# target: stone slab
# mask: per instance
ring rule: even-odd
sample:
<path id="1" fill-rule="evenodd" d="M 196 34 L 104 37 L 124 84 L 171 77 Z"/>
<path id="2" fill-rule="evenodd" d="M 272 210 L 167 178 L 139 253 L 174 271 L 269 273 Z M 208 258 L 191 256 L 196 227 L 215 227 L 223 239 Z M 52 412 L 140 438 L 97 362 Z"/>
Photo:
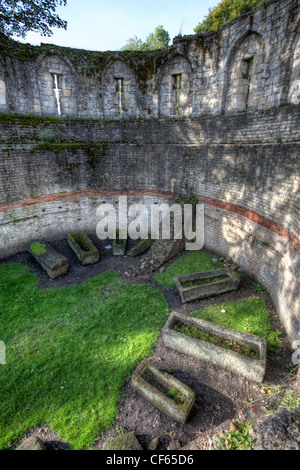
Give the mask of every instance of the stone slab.
<path id="1" fill-rule="evenodd" d="M 35 451 L 46 450 L 46 448 L 44 442 L 37 437 L 33 436 L 24 441 L 21 445 L 16 448 L 16 450 L 21 451 Z"/>
<path id="2" fill-rule="evenodd" d="M 103 450 L 110 451 L 139 451 L 143 450 L 143 449 L 136 437 L 133 431 L 129 433 L 125 434 L 115 438 L 116 439 L 111 439 L 104 445 Z"/>
<path id="3" fill-rule="evenodd" d="M 134 246 L 134 247 L 127 251 L 127 256 L 136 257 L 141 255 L 148 251 L 155 242 L 157 240 L 149 239 L 146 239 L 142 240 Z"/>
<path id="4" fill-rule="evenodd" d="M 119 236 L 119 230 L 117 230 L 116 233 L 116 235 L 113 241 L 113 256 L 125 256 L 127 247 L 127 239 L 120 239 Z"/>

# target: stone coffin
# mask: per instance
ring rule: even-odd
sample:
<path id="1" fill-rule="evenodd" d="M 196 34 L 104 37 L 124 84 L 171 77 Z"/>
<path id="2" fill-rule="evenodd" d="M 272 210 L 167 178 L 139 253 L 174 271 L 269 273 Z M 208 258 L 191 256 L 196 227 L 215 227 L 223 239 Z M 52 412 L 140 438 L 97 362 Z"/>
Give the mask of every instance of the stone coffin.
<path id="1" fill-rule="evenodd" d="M 95 264 L 99 261 L 100 255 L 98 250 L 93 244 L 91 240 L 82 232 L 73 232 L 67 234 L 68 243 L 71 248 L 74 252 L 81 263 L 84 266 Z"/>
<path id="2" fill-rule="evenodd" d="M 120 239 L 119 236 L 119 229 L 118 231 L 117 229 L 115 238 L 113 240 L 113 256 L 125 256 L 127 247 L 127 239 Z"/>
<path id="3" fill-rule="evenodd" d="M 197 300 L 217 295 L 238 289 L 240 279 L 234 270 L 223 268 L 217 270 L 188 274 L 174 278 L 174 281 L 181 297 L 183 303 L 191 302 Z M 224 277 L 223 279 L 217 280 L 215 279 Z"/>
<path id="4" fill-rule="evenodd" d="M 132 377 L 132 386 L 147 400 L 168 416 L 175 420 L 177 422 L 184 424 L 188 418 L 195 401 L 195 393 L 186 385 L 167 373 L 162 372 L 149 361 L 144 359 L 137 368 Z M 182 398 L 182 403 L 176 403 L 176 401 L 143 378 L 143 376 L 148 372 L 153 376 L 156 382 L 160 384 L 165 389 L 169 391 L 176 391 Z"/>
<path id="5" fill-rule="evenodd" d="M 140 256 L 149 250 L 156 240 L 150 239 L 145 239 L 143 240 L 142 240 L 134 246 L 134 247 L 127 251 L 127 256 L 135 257 Z"/>
<path id="6" fill-rule="evenodd" d="M 42 242 L 34 242 L 29 245 L 27 249 L 34 258 L 48 274 L 52 280 L 67 273 L 69 266 L 69 262 L 67 258 L 62 255 L 52 248 L 49 244 Z"/>
<path id="7" fill-rule="evenodd" d="M 166 346 L 172 349 L 193 357 L 223 368 L 243 376 L 252 381 L 259 383 L 263 381 L 266 369 L 267 351 L 267 344 L 266 340 L 250 334 L 244 333 L 219 325 L 214 324 L 200 319 L 196 319 L 173 311 L 162 331 L 162 337 Z M 179 323 L 190 326 L 206 333 L 225 339 L 233 341 L 251 349 L 259 354 L 259 359 L 253 359 L 236 352 L 213 344 L 205 341 L 193 338 L 180 332 L 174 330 L 174 326 Z"/>

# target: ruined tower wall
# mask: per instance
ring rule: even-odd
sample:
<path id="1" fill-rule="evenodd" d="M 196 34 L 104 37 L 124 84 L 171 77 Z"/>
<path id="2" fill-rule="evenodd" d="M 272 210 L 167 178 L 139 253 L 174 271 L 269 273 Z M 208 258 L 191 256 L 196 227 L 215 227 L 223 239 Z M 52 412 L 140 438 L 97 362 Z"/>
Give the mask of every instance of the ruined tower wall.
<path id="1" fill-rule="evenodd" d="M 299 0 L 271 0 L 223 27 L 220 31 L 202 35 L 185 36 L 175 38 L 171 47 L 162 51 L 144 52 L 92 52 L 47 45 L 36 47 L 17 43 L 0 38 L 0 108 L 9 112 L 47 116 L 77 117 L 113 119 L 189 116 L 242 112 L 249 109 L 266 109 L 286 103 L 299 104 L 300 98 L 299 72 L 300 68 L 300 13 Z M 57 96 L 60 102 L 58 107 Z"/>
<path id="2" fill-rule="evenodd" d="M 46 46 L 36 47 L 1 41 L 0 74 L 0 153 L 0 258 L 4 259 L 14 252 L 22 250 L 32 238 L 51 240 L 72 230 L 82 230 L 94 234 L 97 222 L 96 209 L 103 202 L 118 203 L 118 195 L 127 195 L 129 204 L 139 202 L 149 204 L 171 201 L 179 194 L 195 194 L 205 206 L 205 248 L 231 258 L 242 268 L 270 290 L 275 306 L 292 341 L 300 337 L 300 293 L 299 289 L 300 257 L 299 143 L 300 135 L 299 0 L 270 1 L 225 26 L 217 33 L 175 39 L 172 47 L 166 50 L 146 53 L 101 53 Z"/>

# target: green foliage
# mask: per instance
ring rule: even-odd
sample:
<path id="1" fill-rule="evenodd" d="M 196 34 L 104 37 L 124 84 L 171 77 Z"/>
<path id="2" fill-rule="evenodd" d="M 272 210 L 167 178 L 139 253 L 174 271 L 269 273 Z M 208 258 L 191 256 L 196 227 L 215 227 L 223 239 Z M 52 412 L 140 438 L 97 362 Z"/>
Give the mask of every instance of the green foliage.
<path id="1" fill-rule="evenodd" d="M 254 283 L 252 287 L 253 291 L 257 293 L 261 293 L 267 295 L 269 295 L 269 292 L 265 287 L 258 283 Z"/>
<path id="2" fill-rule="evenodd" d="M 245 333 L 249 333 L 266 339 L 269 353 L 279 355 L 282 351 L 282 343 L 280 337 L 280 331 L 271 331 L 271 320 L 267 310 L 265 300 L 260 298 L 252 297 L 241 301 L 227 303 L 222 306 L 218 305 L 214 306 L 210 306 L 202 310 L 192 313 L 193 317 L 202 319 L 216 324 L 225 326 Z"/>
<path id="3" fill-rule="evenodd" d="M 182 405 L 184 403 L 185 399 L 184 395 L 181 395 L 179 391 L 175 388 L 172 388 L 167 394 L 167 396 L 174 400 L 178 405 Z"/>
<path id="4" fill-rule="evenodd" d="M 160 283 L 163 287 L 168 288 L 172 287 L 174 284 L 174 277 L 192 273 L 213 270 L 222 268 L 223 266 L 221 263 L 215 264 L 212 262 L 213 256 L 203 252 L 199 251 L 192 251 L 187 254 L 181 257 L 170 266 L 164 273 L 158 274 L 155 277 L 156 281 Z"/>
<path id="5" fill-rule="evenodd" d="M 86 449 L 93 446 L 96 437 L 113 424 L 117 415 L 122 387 L 140 361 L 151 354 L 169 311 L 164 295 L 151 285 L 127 285 L 114 270 L 108 271 L 84 282 L 57 289 L 38 289 L 38 276 L 30 274 L 26 266 L 15 264 L 2 264 L 0 268 L 0 339 L 6 343 L 6 366 L 1 366 L 0 383 L 0 449 L 11 448 L 30 429 L 47 423 L 75 449 Z"/>
<path id="6" fill-rule="evenodd" d="M 231 428 L 229 432 L 224 434 L 219 434 L 220 437 L 216 439 L 217 441 L 217 446 L 218 450 L 252 450 L 252 444 L 253 446 L 252 439 L 250 433 L 252 426 L 251 424 L 240 421 L 237 421 L 231 424 Z"/>
<path id="7" fill-rule="evenodd" d="M 56 27 L 66 29 L 67 27 L 67 22 L 60 19 L 58 15 L 55 13 L 57 6 L 63 5 L 67 5 L 67 0 L 0 0 L 0 32 L 9 37 L 16 35 L 25 38 L 28 31 L 38 32 L 43 36 L 52 36 L 52 32 L 50 28 Z"/>
<path id="8" fill-rule="evenodd" d="M 156 27 L 154 33 L 150 33 L 144 42 L 136 36 L 128 40 L 126 44 L 122 49 L 124 51 L 149 51 L 163 49 L 168 47 L 170 41 L 170 37 L 168 32 L 164 28 L 162 25 Z"/>
<path id="9" fill-rule="evenodd" d="M 204 19 L 204 20 L 195 27 L 194 30 L 197 34 L 206 33 L 210 31 L 216 31 L 222 27 L 225 24 L 238 17 L 244 13 L 251 11 L 254 7 L 260 4 L 265 3 L 265 0 L 223 0 L 215 7 L 209 9 L 209 13 Z"/>
<path id="10" fill-rule="evenodd" d="M 181 195 L 174 201 L 178 204 L 190 204 L 195 205 L 198 203 L 198 199 L 196 195 L 194 194 L 190 194 L 186 195 Z"/>
<path id="11" fill-rule="evenodd" d="M 294 412 L 296 407 L 296 409 L 300 409 L 300 395 L 299 390 L 294 389 L 296 390 L 290 390 L 283 394 L 280 399 L 279 401 L 279 405 L 284 406 L 291 412 Z"/>
<path id="12" fill-rule="evenodd" d="M 52 131 L 53 130 L 47 129 L 43 131 L 39 134 L 39 139 L 42 140 L 44 140 L 51 139 L 53 134 Z"/>
<path id="13" fill-rule="evenodd" d="M 287 364 L 286 365 L 286 369 L 291 373 L 293 373 L 298 367 L 298 365 L 291 362 Z"/>

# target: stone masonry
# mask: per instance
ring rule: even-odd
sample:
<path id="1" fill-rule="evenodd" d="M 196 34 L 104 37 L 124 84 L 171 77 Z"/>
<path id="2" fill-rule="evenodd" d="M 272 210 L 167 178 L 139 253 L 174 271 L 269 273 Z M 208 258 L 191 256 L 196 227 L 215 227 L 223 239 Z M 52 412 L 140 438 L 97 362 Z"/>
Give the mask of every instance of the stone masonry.
<path id="1" fill-rule="evenodd" d="M 201 36 L 188 36 L 175 38 L 172 46 L 166 50 L 150 52 L 92 52 L 46 45 L 35 47 L 0 38 L 0 260 L 24 248 L 31 239 L 49 241 L 70 232 L 95 233 L 97 223 L 96 210 L 101 202 L 113 203 L 117 209 L 119 195 L 128 196 L 128 204 L 143 203 L 150 209 L 152 203 L 173 202 L 177 195 L 196 194 L 199 202 L 205 204 L 205 248 L 229 258 L 268 289 L 291 342 L 300 338 L 300 197 L 299 145 L 300 139 L 300 17 L 299 0 L 271 0 L 223 27 L 220 31 Z"/>
<path id="2" fill-rule="evenodd" d="M 299 0 L 270 1 L 224 26 L 220 31 L 202 35 L 185 36 L 175 38 L 171 47 L 163 51 L 145 52 L 101 52 L 83 51 L 49 45 L 36 47 L 21 44 L 0 38 L 0 111 L 61 117 L 83 117 L 113 119 L 214 115 L 223 113 L 244 112 L 249 109 L 265 109 L 287 103 L 298 104 L 300 100 L 299 86 L 300 60 L 300 15 Z M 60 103 L 58 108 L 57 100 L 58 94 Z"/>

